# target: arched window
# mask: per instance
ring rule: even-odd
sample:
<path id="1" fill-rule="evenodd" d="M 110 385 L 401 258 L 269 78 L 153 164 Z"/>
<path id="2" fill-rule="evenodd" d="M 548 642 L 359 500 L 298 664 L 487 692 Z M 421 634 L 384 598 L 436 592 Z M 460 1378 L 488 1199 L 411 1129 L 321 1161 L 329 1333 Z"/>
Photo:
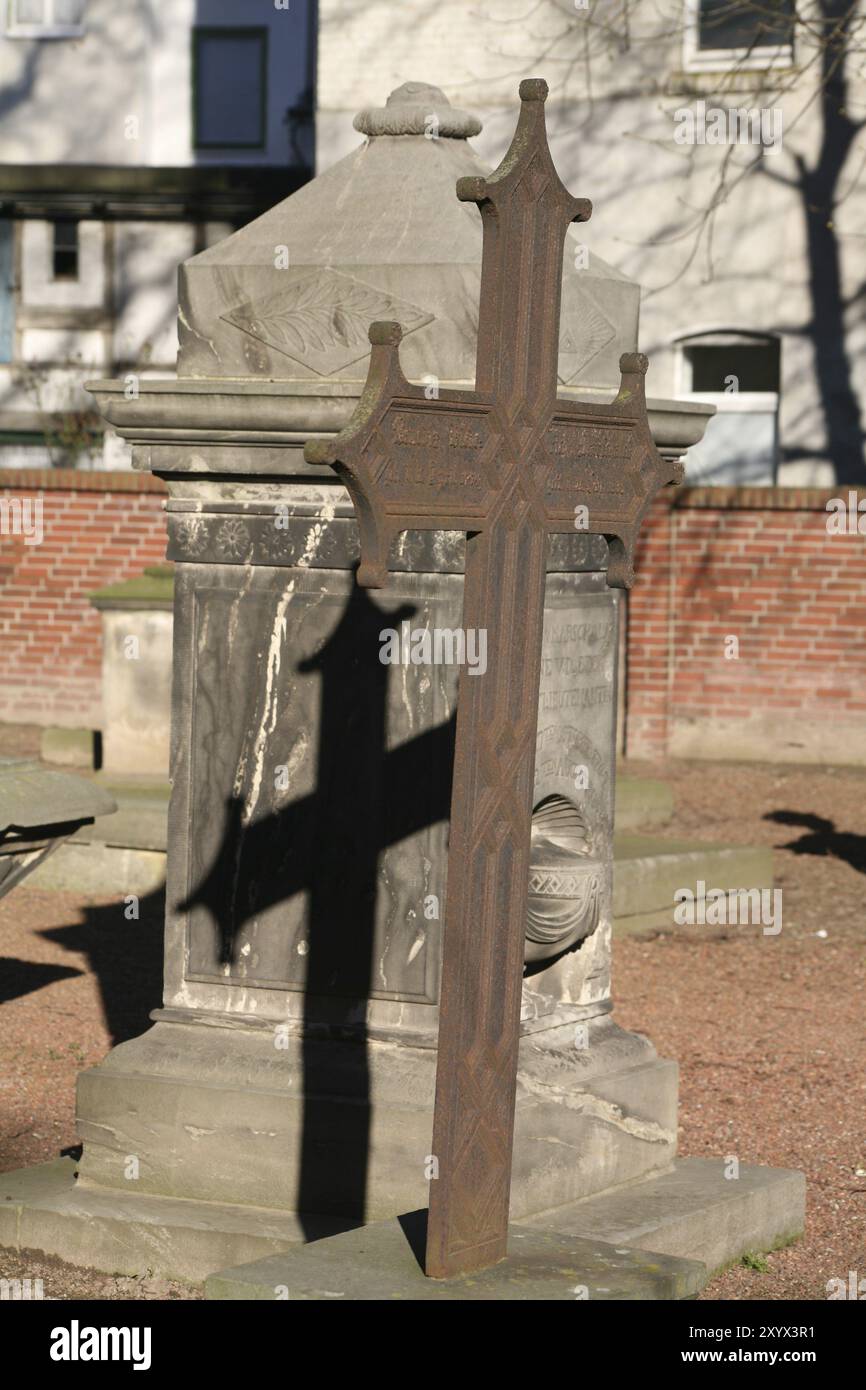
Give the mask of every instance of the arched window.
<path id="1" fill-rule="evenodd" d="M 774 485 L 778 460 L 778 426 L 780 375 L 780 339 L 776 336 L 740 330 L 724 329 L 716 331 L 684 335 L 677 340 L 677 394 L 680 398 L 706 401 L 716 406 L 717 414 L 709 423 L 704 439 L 687 455 L 687 481 L 704 484 L 742 485 Z"/>

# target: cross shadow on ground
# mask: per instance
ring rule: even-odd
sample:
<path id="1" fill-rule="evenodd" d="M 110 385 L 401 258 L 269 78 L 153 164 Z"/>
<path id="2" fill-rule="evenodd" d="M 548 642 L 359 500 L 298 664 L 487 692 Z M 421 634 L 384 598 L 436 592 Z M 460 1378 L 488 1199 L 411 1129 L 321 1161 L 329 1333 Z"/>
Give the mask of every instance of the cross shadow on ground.
<path id="1" fill-rule="evenodd" d="M 42 931 L 41 935 L 68 950 L 84 955 L 97 981 L 106 1024 L 113 1046 L 139 1035 L 151 1027 L 150 1012 L 161 1005 L 162 997 L 165 890 L 161 889 L 138 898 L 138 917 L 127 917 L 127 912 L 132 910 L 123 899 L 106 904 L 86 905 L 81 909 L 82 921 Z M 56 966 L 57 976 L 81 973 L 71 968 Z"/>
<path id="2" fill-rule="evenodd" d="M 793 840 L 779 847 L 797 854 L 832 857 L 842 860 L 859 872 L 866 873 L 866 836 L 836 829 L 833 821 L 815 814 L 788 810 L 778 810 L 765 814 L 764 819 L 782 825 L 801 827 L 804 832 L 799 839 Z"/>
<path id="3" fill-rule="evenodd" d="M 31 962 L 11 957 L 0 957 L 0 1005 L 43 988 L 59 980 L 80 975 L 84 972 L 73 967 L 56 964 Z"/>

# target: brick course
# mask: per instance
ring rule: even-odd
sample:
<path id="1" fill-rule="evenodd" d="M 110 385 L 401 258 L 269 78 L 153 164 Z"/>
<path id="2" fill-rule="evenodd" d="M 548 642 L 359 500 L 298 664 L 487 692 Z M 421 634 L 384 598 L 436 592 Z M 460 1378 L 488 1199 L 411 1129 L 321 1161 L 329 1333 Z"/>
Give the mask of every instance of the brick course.
<path id="1" fill-rule="evenodd" d="M 140 573 L 147 565 L 164 561 L 166 542 L 164 509 L 165 485 L 147 473 L 17 469 L 0 471 L 0 499 L 43 499 L 43 541 L 37 545 L 28 545 L 22 535 L 8 534 L 9 525 L 0 535 L 0 722 L 101 727 L 101 626 L 99 613 L 89 604 L 88 595 L 96 589 Z"/>
<path id="2" fill-rule="evenodd" d="M 691 753 L 719 755 L 718 730 L 750 728 L 762 717 L 769 722 L 766 747 L 757 733 L 746 756 L 797 757 L 800 743 L 824 736 L 827 762 L 866 761 L 866 535 L 828 535 L 826 503 L 835 496 L 848 497 L 848 489 L 684 488 L 667 491 L 655 501 L 642 532 L 637 558 L 637 582 L 628 600 L 625 744 L 630 756 L 652 758 L 679 751 L 685 737 Z M 148 473 L 0 470 L 0 498 L 42 497 L 44 540 L 29 547 L 21 536 L 0 534 L 0 722 L 100 726 L 101 625 L 87 597 L 95 589 L 130 576 L 165 557 L 164 485 Z M 739 657 L 725 658 L 725 638 L 738 637 Z"/>
<path id="3" fill-rule="evenodd" d="M 638 579 L 628 601 L 626 752 L 636 757 L 656 757 L 683 750 L 683 739 L 697 755 L 702 734 L 710 741 L 734 724 L 754 728 L 754 756 L 760 756 L 759 720 L 764 711 L 788 710 L 787 721 L 766 747 L 766 757 L 796 757 L 806 744 L 817 754 L 823 730 L 827 762 L 864 761 L 866 730 L 861 713 L 866 697 L 866 535 L 829 535 L 827 504 L 835 496 L 848 500 L 848 489 L 684 488 L 666 491 L 654 503 L 640 538 L 636 566 Z M 736 635 L 740 650 L 737 659 L 725 658 L 725 638 Z M 719 755 L 715 742 L 708 755 Z"/>

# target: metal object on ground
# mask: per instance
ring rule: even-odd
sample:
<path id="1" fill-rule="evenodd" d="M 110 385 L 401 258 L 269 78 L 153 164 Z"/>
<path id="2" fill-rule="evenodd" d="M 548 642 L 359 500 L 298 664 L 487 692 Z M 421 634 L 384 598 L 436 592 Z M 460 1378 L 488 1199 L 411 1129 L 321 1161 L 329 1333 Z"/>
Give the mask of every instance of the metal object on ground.
<path id="1" fill-rule="evenodd" d="M 91 781 L 45 767 L 34 759 L 7 758 L 0 758 L 0 897 L 4 896 L 42 863 L 62 843 L 84 825 L 91 823 L 98 816 L 115 812 L 116 804 L 110 795 Z"/>

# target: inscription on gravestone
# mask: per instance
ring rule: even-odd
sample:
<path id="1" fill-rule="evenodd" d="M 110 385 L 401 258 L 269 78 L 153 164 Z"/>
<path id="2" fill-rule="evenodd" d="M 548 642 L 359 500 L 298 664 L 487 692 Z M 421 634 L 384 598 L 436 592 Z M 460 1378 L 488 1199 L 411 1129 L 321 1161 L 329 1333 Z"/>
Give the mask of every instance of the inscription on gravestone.
<path id="1" fill-rule="evenodd" d="M 615 616 L 607 593 L 552 592 L 549 580 L 541 657 L 541 690 L 536 741 L 529 890 L 530 894 L 528 937 L 538 948 L 527 950 L 527 959 L 543 961 L 594 933 L 602 906 L 607 903 L 610 876 L 608 852 L 612 830 L 612 760 L 610 708 L 615 687 Z M 606 955 L 595 971 L 590 970 L 585 987 L 603 993 L 609 976 Z M 534 1005 L 531 976 L 524 989 L 524 1015 L 528 1001 Z"/>

